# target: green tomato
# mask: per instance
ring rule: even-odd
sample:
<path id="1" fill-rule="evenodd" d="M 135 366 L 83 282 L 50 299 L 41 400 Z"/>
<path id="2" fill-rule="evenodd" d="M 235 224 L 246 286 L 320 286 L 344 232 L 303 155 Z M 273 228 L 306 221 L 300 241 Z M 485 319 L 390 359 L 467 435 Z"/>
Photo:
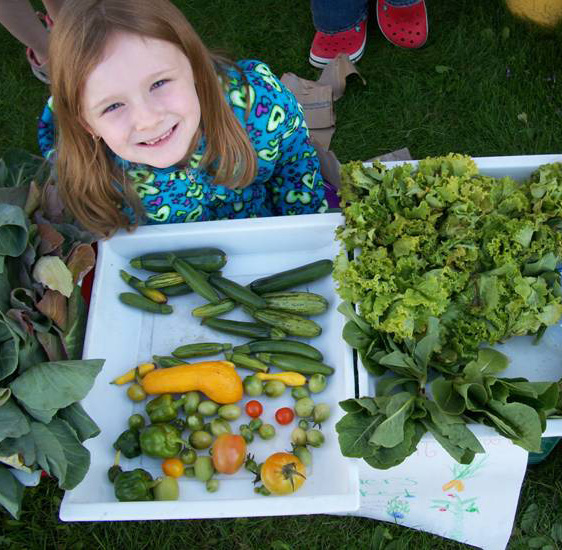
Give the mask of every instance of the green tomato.
<path id="1" fill-rule="evenodd" d="M 179 485 L 177 479 L 173 477 L 169 476 L 165 476 L 159 480 L 159 481 L 153 489 L 154 493 L 154 497 L 156 501 L 165 501 L 178 500 L 179 494 Z"/>
<path id="2" fill-rule="evenodd" d="M 144 416 L 140 414 L 134 414 L 129 417 L 128 421 L 128 425 L 131 430 L 140 430 L 145 427 L 146 422 Z"/>
<path id="3" fill-rule="evenodd" d="M 324 443 L 325 439 L 324 434 L 319 430 L 315 429 L 311 429 L 306 432 L 307 445 L 308 444 L 314 447 L 320 447 Z"/>
<path id="4" fill-rule="evenodd" d="M 249 425 L 241 425 L 239 428 L 240 433 L 246 442 L 247 443 L 251 443 L 254 439 L 254 434 L 252 430 L 247 426 Z"/>
<path id="5" fill-rule="evenodd" d="M 137 383 L 132 383 L 128 388 L 126 392 L 127 395 L 131 401 L 138 402 L 142 401 L 148 396 L 141 385 Z"/>
<path id="6" fill-rule="evenodd" d="M 211 479 L 206 482 L 206 490 L 211 493 L 212 493 L 216 492 L 219 488 L 219 481 L 215 479 Z"/>
<path id="7" fill-rule="evenodd" d="M 313 421 L 315 425 L 319 425 L 330 417 L 331 410 L 328 404 L 323 403 L 321 404 L 315 405 L 312 415 L 313 417 Z"/>
<path id="8" fill-rule="evenodd" d="M 314 373 L 311 377 L 308 382 L 308 388 L 310 392 L 315 393 L 319 393 L 323 391 L 326 387 L 327 383 L 327 379 L 325 375 L 318 373 Z"/>
<path id="9" fill-rule="evenodd" d="M 184 474 L 186 478 L 194 478 L 195 476 L 194 466 L 193 468 L 192 466 L 184 469 Z"/>
<path id="10" fill-rule="evenodd" d="M 210 400 L 206 400 L 200 402 L 197 408 L 197 412 L 203 416 L 212 416 L 216 414 L 221 405 Z"/>
<path id="11" fill-rule="evenodd" d="M 282 381 L 278 380 L 270 380 L 265 383 L 264 387 L 264 391 L 267 396 L 272 397 L 280 397 L 285 392 L 286 386 Z"/>
<path id="12" fill-rule="evenodd" d="M 197 457 L 197 452 L 193 449 L 185 449 L 180 453 L 179 457 L 183 464 L 188 465 L 192 465 L 195 461 Z"/>
<path id="13" fill-rule="evenodd" d="M 198 430 L 191 433 L 189 437 L 189 442 L 195 449 L 200 450 L 208 448 L 212 445 L 213 438 L 211 434 L 203 430 Z"/>
<path id="14" fill-rule="evenodd" d="M 309 417 L 312 415 L 314 407 L 314 401 L 309 397 L 306 397 L 299 399 L 295 402 L 294 409 L 297 416 L 302 417 Z"/>
<path id="15" fill-rule="evenodd" d="M 228 433 L 229 434 L 233 432 L 230 425 L 225 419 L 216 417 L 212 420 L 210 426 L 211 434 L 217 437 L 222 434 Z"/>
<path id="16" fill-rule="evenodd" d="M 296 446 L 293 450 L 293 454 L 298 457 L 305 466 L 309 467 L 312 463 L 312 455 L 306 446 Z"/>
<path id="17" fill-rule="evenodd" d="M 194 464 L 194 468 L 195 476 L 198 480 L 205 482 L 211 479 L 215 471 L 213 465 L 212 460 L 210 456 L 202 456 L 198 456 Z"/>
<path id="18" fill-rule="evenodd" d="M 291 390 L 291 394 L 294 399 L 297 400 L 305 397 L 309 397 L 309 392 L 305 386 L 298 386 L 300 387 L 295 387 Z"/>
<path id="19" fill-rule="evenodd" d="M 187 416 L 194 414 L 197 410 L 197 408 L 201 400 L 201 397 L 198 391 L 189 391 L 185 396 L 185 400 L 183 406 L 184 411 Z"/>
<path id="20" fill-rule="evenodd" d="M 242 413 L 242 408 L 235 404 L 228 404 L 221 406 L 218 410 L 218 415 L 225 420 L 230 421 L 236 420 L 240 417 Z"/>
<path id="21" fill-rule="evenodd" d="M 262 381 L 255 376 L 251 375 L 244 378 L 243 382 L 244 392 L 249 396 L 254 397 L 262 395 L 263 391 L 263 386 Z"/>
<path id="22" fill-rule="evenodd" d="M 306 445 L 307 441 L 306 431 L 303 429 L 299 427 L 297 427 L 292 431 L 291 436 L 291 442 L 296 445 L 299 446 Z"/>
<path id="23" fill-rule="evenodd" d="M 204 426 L 204 421 L 202 416 L 198 412 L 188 416 L 186 419 L 185 423 L 188 429 L 192 431 L 202 430 Z"/>
<path id="24" fill-rule="evenodd" d="M 302 418 L 301 418 L 298 423 L 298 427 L 301 428 L 306 431 L 307 430 L 308 430 L 310 426 L 308 421 L 306 419 Z"/>
<path id="25" fill-rule="evenodd" d="M 273 438 L 275 436 L 276 432 L 274 426 L 270 424 L 262 424 L 258 430 L 258 433 L 261 438 L 265 440 L 269 440 Z"/>
<path id="26" fill-rule="evenodd" d="M 250 422 L 248 426 L 250 430 L 254 432 L 258 430 L 262 426 L 263 422 L 260 418 L 255 418 L 250 421 Z"/>

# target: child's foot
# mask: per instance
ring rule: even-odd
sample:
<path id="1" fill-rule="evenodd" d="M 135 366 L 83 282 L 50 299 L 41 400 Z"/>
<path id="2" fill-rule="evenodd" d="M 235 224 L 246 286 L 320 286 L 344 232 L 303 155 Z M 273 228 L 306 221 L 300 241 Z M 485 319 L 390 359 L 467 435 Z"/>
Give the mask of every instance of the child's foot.
<path id="1" fill-rule="evenodd" d="M 309 58 L 310 63 L 315 67 L 322 68 L 335 58 L 339 54 L 347 54 L 351 62 L 355 62 L 359 60 L 363 54 L 366 42 L 366 21 L 363 21 L 351 29 L 332 34 L 329 34 L 318 31 L 315 35 L 311 48 Z"/>
<path id="2" fill-rule="evenodd" d="M 408 3 L 408 0 L 377 0 L 377 19 L 379 27 L 384 36 L 392 43 L 400 47 L 413 49 L 422 47 L 427 40 L 428 30 L 427 12 L 424 0 L 420 0 Z"/>

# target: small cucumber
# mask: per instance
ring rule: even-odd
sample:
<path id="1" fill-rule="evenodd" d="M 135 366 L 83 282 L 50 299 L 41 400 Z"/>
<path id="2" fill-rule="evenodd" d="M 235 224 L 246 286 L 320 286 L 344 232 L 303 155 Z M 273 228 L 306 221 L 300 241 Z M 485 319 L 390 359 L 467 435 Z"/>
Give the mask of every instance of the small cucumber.
<path id="1" fill-rule="evenodd" d="M 160 368 L 168 368 L 174 366 L 182 365 L 187 363 L 186 361 L 178 359 L 174 357 L 169 356 L 165 356 L 153 355 L 153 360 L 156 365 Z"/>
<path id="2" fill-rule="evenodd" d="M 135 289 L 141 294 L 147 298 L 159 304 L 163 304 L 167 303 L 167 296 L 157 289 L 153 288 L 147 288 L 143 281 L 121 269 L 119 272 L 121 278 L 130 286 Z"/>
<path id="3" fill-rule="evenodd" d="M 216 304 L 210 303 L 197 307 L 192 310 L 192 315 L 196 317 L 204 318 L 211 317 L 215 317 L 231 311 L 236 308 L 237 305 L 235 301 L 231 300 L 230 297 L 222 300 Z"/>
<path id="4" fill-rule="evenodd" d="M 304 338 L 312 338 L 320 335 L 322 331 L 321 326 L 314 321 L 294 314 L 266 309 L 252 311 L 252 316 L 260 322 L 276 327 L 291 335 Z"/>
<path id="5" fill-rule="evenodd" d="M 332 260 L 324 259 L 292 269 L 258 279 L 250 283 L 250 288 L 259 295 L 269 292 L 274 292 L 286 290 L 295 286 L 319 279 L 331 273 L 333 268 L 333 264 Z"/>
<path id="6" fill-rule="evenodd" d="M 304 315 L 317 315 L 325 312 L 328 308 L 328 301 L 322 296 L 318 294 L 308 292 L 289 291 L 275 292 L 261 294 L 265 300 L 267 309 L 277 310 Z"/>
<path id="7" fill-rule="evenodd" d="M 248 288 L 224 277 L 213 274 L 209 277 L 209 283 L 225 295 L 238 303 L 255 308 L 266 308 L 266 301 L 258 295 Z"/>
<path id="8" fill-rule="evenodd" d="M 172 306 L 165 304 L 159 304 L 139 294 L 125 292 L 127 293 L 120 293 L 119 296 L 120 301 L 125 304 L 148 312 L 164 314 L 171 314 L 173 310 Z"/>
<path id="9" fill-rule="evenodd" d="M 281 330 L 277 328 L 257 323 L 216 318 L 211 317 L 202 319 L 201 323 L 218 331 L 256 339 L 260 338 L 267 339 L 280 339 L 285 338 L 286 334 Z"/>
<path id="10" fill-rule="evenodd" d="M 177 347 L 172 353 L 173 356 L 181 359 L 185 358 L 198 357 L 218 354 L 232 349 L 232 345 L 229 343 L 221 344 L 223 343 L 197 343 L 189 344 Z"/>
<path id="11" fill-rule="evenodd" d="M 210 272 L 219 270 L 226 265 L 227 257 L 225 252 L 217 248 L 209 247 L 181 250 L 173 252 L 177 257 L 188 260 L 195 267 L 204 271 Z M 130 261 L 130 265 L 138 269 L 144 269 L 156 272 L 167 272 L 171 270 L 171 265 L 166 257 L 168 253 L 162 252 L 145 254 L 134 258 Z"/>
<path id="12" fill-rule="evenodd" d="M 334 370 L 333 368 L 321 362 L 298 356 L 286 354 L 257 353 L 257 358 L 266 363 L 268 363 L 284 371 L 294 371 L 305 375 L 322 374 L 327 376 L 333 374 Z"/>
<path id="13" fill-rule="evenodd" d="M 161 273 L 148 277 L 144 282 L 145 286 L 149 288 L 155 288 L 160 289 L 181 284 L 186 284 L 184 278 L 178 273 L 174 271 L 170 271 Z"/>
<path id="14" fill-rule="evenodd" d="M 211 286 L 206 277 L 202 272 L 198 270 L 187 261 L 169 254 L 169 260 L 173 268 L 193 290 L 193 291 L 212 303 L 217 303 L 222 300 L 214 288 Z"/>
<path id="15" fill-rule="evenodd" d="M 267 373 L 269 371 L 269 367 L 260 360 L 243 353 L 239 353 L 225 352 L 225 358 L 229 361 L 233 362 L 237 367 L 243 368 L 257 372 Z"/>
<path id="16" fill-rule="evenodd" d="M 294 340 L 255 340 L 233 348 L 233 352 L 248 354 L 261 352 L 278 353 L 297 355 L 322 362 L 323 356 L 319 350 L 308 344 Z"/>
<path id="17" fill-rule="evenodd" d="M 167 296 L 171 297 L 189 294 L 193 292 L 191 288 L 187 284 L 183 283 L 182 284 L 178 284 L 159 289 Z"/>

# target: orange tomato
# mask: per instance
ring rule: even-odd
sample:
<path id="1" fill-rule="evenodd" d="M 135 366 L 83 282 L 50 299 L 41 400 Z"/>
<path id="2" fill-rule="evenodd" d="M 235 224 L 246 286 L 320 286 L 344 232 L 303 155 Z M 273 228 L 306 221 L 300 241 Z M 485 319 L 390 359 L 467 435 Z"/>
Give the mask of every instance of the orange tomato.
<path id="1" fill-rule="evenodd" d="M 239 470 L 245 460 L 246 454 L 246 440 L 240 435 L 236 435 L 225 433 L 218 436 L 214 442 L 212 448 L 212 459 L 215 470 L 220 473 L 229 474 L 233 474 Z"/>
<path id="2" fill-rule="evenodd" d="M 293 493 L 301 487 L 306 478 L 306 468 L 302 462 L 293 454 L 285 452 L 278 452 L 268 457 L 261 468 L 260 475 L 264 486 L 273 494 L 282 495 Z"/>
<path id="3" fill-rule="evenodd" d="M 168 458 L 163 461 L 161 467 L 164 474 L 171 477 L 178 478 L 182 476 L 184 472 L 184 465 L 182 461 L 178 458 Z"/>

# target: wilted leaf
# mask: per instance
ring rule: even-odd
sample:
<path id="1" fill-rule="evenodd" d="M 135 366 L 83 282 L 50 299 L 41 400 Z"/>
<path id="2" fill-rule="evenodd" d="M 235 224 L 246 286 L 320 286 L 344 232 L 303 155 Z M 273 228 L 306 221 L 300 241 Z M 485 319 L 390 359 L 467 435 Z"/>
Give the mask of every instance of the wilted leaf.
<path id="1" fill-rule="evenodd" d="M 49 361 L 59 361 L 68 359 L 64 347 L 62 343 L 61 338 L 58 334 L 54 334 L 50 332 L 46 332 L 44 333 L 37 333 L 36 337 L 46 354 Z"/>
<path id="2" fill-rule="evenodd" d="M 40 207 L 42 192 L 41 188 L 34 179 L 30 184 L 25 205 L 24 210 L 27 216 L 30 217 L 35 210 Z"/>
<path id="3" fill-rule="evenodd" d="M 53 223 L 62 223 L 64 220 L 64 205 L 54 184 L 46 184 L 44 187 L 44 195 L 45 199 L 43 205 L 43 210 L 46 218 Z"/>
<path id="4" fill-rule="evenodd" d="M 53 290 L 47 290 L 41 300 L 36 305 L 37 309 L 52 320 L 64 331 L 67 325 L 67 300 L 60 292 Z"/>
<path id="5" fill-rule="evenodd" d="M 33 270 L 33 276 L 36 281 L 53 290 L 57 290 L 66 297 L 70 296 L 74 287 L 71 272 L 60 258 L 56 256 L 43 256 L 37 261 Z"/>
<path id="6" fill-rule="evenodd" d="M 91 245 L 82 243 L 74 248 L 67 262 L 67 266 L 73 275 L 73 282 L 76 284 L 92 269 L 95 264 L 96 259 L 94 251 Z"/>
<path id="7" fill-rule="evenodd" d="M 86 305 L 79 287 L 75 286 L 72 294 L 68 302 L 68 311 L 67 330 L 63 336 L 63 343 L 65 347 L 67 355 L 69 359 L 80 359 L 82 356 L 82 352 L 86 327 L 87 315 Z"/>
<path id="8" fill-rule="evenodd" d="M 37 226 L 41 239 L 38 251 L 40 256 L 46 255 L 58 249 L 64 243 L 64 237 L 49 224 L 38 224 Z"/>

